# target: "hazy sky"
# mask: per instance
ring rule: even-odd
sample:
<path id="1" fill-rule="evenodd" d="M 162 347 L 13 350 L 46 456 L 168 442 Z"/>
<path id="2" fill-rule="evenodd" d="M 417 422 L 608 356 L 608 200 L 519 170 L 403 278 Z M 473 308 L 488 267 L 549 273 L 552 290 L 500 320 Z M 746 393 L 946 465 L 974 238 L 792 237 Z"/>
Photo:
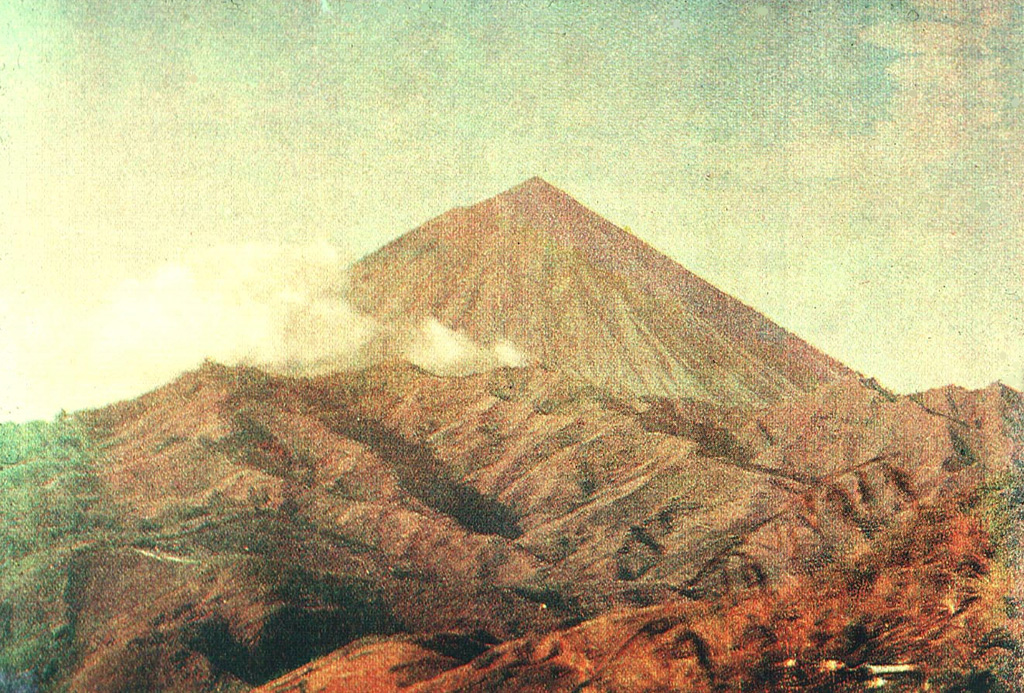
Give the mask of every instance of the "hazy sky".
<path id="1" fill-rule="evenodd" d="M 206 355 L 227 359 L 256 354 L 284 306 L 320 298 L 338 263 L 360 256 L 439 212 L 489 196 L 538 174 L 711 281 L 851 366 L 905 392 L 952 382 L 979 387 L 997 379 L 1020 387 L 1024 370 L 1024 7 L 1003 0 L 788 2 L 570 2 L 566 0 L 386 3 L 328 0 L 5 0 L 0 6 L 0 418 L 44 415 L 141 393 Z"/>

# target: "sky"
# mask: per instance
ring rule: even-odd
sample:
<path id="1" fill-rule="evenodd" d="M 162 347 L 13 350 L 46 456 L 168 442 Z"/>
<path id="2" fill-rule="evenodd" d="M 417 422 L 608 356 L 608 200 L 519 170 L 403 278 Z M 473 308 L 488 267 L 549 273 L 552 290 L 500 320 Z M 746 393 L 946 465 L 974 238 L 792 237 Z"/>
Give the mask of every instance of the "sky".
<path id="1" fill-rule="evenodd" d="M 452 206 L 471 204 L 537 174 L 846 364 L 904 393 L 952 383 L 978 388 L 995 381 L 1024 386 L 1024 9 L 1006 0 L 570 2 L 566 0 L 451 1 L 377 3 L 331 0 L 7 0 L 0 5 L 0 419 L 28 419 L 135 396 L 208 358 L 233 361 L 300 356 L 380 330 L 332 304 L 344 279 L 337 269 Z M 309 326 L 310 338 L 296 341 L 296 324 Z"/>

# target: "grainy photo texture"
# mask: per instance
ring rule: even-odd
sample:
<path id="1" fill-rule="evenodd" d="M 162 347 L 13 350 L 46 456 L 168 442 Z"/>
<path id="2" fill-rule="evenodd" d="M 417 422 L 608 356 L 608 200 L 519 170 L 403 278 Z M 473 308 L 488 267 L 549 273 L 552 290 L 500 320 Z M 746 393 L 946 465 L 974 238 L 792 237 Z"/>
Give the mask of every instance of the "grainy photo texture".
<path id="1" fill-rule="evenodd" d="M 592 0 L 1 0 L 0 5 L 0 693 L 77 692 L 315 693 L 1024 691 L 1024 7 L 1019 0 Z"/>

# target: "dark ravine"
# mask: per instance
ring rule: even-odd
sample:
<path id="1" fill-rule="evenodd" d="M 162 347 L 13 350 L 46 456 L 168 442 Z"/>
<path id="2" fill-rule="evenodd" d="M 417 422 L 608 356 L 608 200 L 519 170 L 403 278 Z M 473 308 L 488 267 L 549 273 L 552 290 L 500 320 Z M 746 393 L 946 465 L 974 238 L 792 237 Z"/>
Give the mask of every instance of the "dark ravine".
<path id="1" fill-rule="evenodd" d="M 360 416 L 355 417 L 338 414 L 323 418 L 329 429 L 337 434 L 366 445 L 378 458 L 390 465 L 403 489 L 435 510 L 451 517 L 468 531 L 479 534 L 495 535 L 514 540 L 523 534 L 514 513 L 508 506 L 453 477 L 430 448 L 429 444 L 412 442 L 379 422 Z"/>

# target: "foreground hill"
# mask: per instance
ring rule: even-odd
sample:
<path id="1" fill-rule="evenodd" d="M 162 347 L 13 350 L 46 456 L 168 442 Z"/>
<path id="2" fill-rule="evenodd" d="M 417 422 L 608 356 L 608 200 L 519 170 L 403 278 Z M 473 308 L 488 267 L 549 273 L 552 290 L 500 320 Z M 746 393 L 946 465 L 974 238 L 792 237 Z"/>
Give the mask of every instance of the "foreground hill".
<path id="1" fill-rule="evenodd" d="M 1020 690 L 1020 624 L 1005 618 L 1004 601 L 1010 578 L 994 558 L 996 552 L 978 517 L 943 502 L 937 507 L 893 525 L 871 549 L 853 558 L 842 558 L 812 574 L 797 575 L 775 589 L 747 589 L 717 600 L 671 601 L 647 608 L 617 609 L 570 628 L 525 637 L 490 648 L 467 663 L 438 672 L 438 656 L 422 641 L 402 636 L 355 643 L 258 689 L 264 693 L 404 690 L 413 693 L 445 693 L 453 691 L 757 691 L 780 690 L 861 691 L 866 689 L 972 691 Z"/>
<path id="2" fill-rule="evenodd" d="M 585 379 L 615 393 L 689 397 L 730 405 L 769 403 L 850 374 L 846 368 L 746 306 L 697 277 L 624 230 L 599 217 L 565 193 L 536 177 L 498 196 L 469 207 L 453 209 L 383 247 L 351 268 L 351 299 L 361 309 L 387 321 L 432 318 L 486 345 L 508 340 L 532 360 Z"/>
<path id="3" fill-rule="evenodd" d="M 648 662 L 664 681 L 700 682 L 684 672 L 710 667 L 717 682 L 733 680 L 722 670 L 764 671 L 763 686 L 794 657 L 804 675 L 830 658 L 863 675 L 867 664 L 915 663 L 930 677 L 995 675 L 1019 636 L 1006 604 L 1014 604 L 1011 518 L 1020 477 L 1023 408 L 1018 393 L 998 386 L 975 392 L 949 388 L 910 398 L 894 396 L 870 382 L 847 378 L 767 408 L 722 407 L 690 400 L 622 397 L 544 368 L 504 369 L 461 378 L 441 378 L 397 362 L 361 371 L 309 379 L 275 377 L 255 369 L 205 366 L 142 398 L 71 418 L 33 444 L 10 444 L 1 474 L 6 494 L 31 493 L 30 474 L 52 508 L 35 525 L 53 530 L 20 534 L 9 545 L 0 592 L 0 669 L 73 690 L 246 690 L 297 669 L 272 687 L 383 690 L 402 683 L 437 690 L 550 687 L 563 680 L 630 691 L 628 662 Z M 750 631 L 736 632 L 736 614 L 750 612 Z"/>

